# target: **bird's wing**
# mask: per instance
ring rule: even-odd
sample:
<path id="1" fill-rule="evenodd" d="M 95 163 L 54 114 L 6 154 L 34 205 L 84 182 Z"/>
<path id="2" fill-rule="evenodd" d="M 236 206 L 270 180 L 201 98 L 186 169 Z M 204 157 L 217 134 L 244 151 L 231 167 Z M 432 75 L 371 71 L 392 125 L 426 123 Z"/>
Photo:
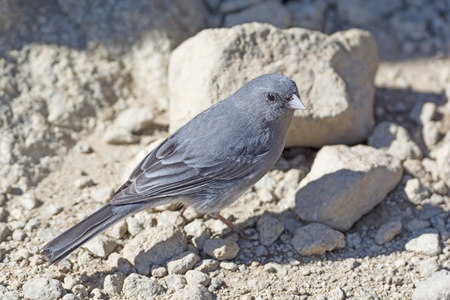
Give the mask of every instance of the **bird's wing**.
<path id="1" fill-rule="evenodd" d="M 117 191 L 110 204 L 117 205 L 149 201 L 166 197 L 174 197 L 186 195 L 198 192 L 206 188 L 212 183 L 219 181 L 241 180 L 253 172 L 264 159 L 269 150 L 262 145 L 256 145 L 249 150 L 244 146 L 228 146 L 220 152 L 225 154 L 211 153 L 206 150 L 209 145 L 204 145 L 203 150 L 191 149 L 192 141 L 186 141 L 180 144 L 176 142 L 174 138 L 170 137 L 142 160 L 132 173 L 128 181 Z"/>

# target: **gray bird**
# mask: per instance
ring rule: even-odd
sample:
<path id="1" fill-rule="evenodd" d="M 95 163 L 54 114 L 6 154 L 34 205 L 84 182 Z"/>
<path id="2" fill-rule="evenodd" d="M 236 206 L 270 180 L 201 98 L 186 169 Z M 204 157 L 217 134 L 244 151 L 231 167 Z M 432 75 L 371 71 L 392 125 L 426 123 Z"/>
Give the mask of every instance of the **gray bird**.
<path id="1" fill-rule="evenodd" d="M 218 214 L 221 209 L 231 204 L 268 172 L 280 156 L 284 147 L 286 137 L 295 109 L 306 109 L 299 98 L 296 84 L 290 79 L 278 74 L 267 74 L 258 77 L 247 83 L 232 95 L 212 106 L 198 115 L 170 136 L 140 162 L 131 174 L 129 178 L 117 191 L 110 202 L 58 236 L 45 245 L 41 253 L 46 256 L 50 264 L 57 263 L 84 243 L 126 217 L 145 209 L 169 203 L 182 203 L 185 207 L 192 206 L 197 213 L 207 213 L 223 221 L 231 227 L 235 228 L 231 223 Z"/>

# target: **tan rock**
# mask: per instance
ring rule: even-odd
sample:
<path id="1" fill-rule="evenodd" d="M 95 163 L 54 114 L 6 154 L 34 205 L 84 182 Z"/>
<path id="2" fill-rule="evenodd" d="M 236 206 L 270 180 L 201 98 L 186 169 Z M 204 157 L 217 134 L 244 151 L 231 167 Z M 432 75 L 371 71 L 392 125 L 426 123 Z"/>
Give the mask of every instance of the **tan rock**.
<path id="1" fill-rule="evenodd" d="M 360 145 L 352 147 L 339 145 L 323 147 L 317 154 L 310 172 L 300 183 L 296 196 L 296 212 L 303 220 L 322 223 L 339 230 L 347 230 L 360 218 L 383 200 L 386 196 L 397 184 L 401 178 L 403 170 L 400 160 L 388 155 L 383 151 L 368 146 Z"/>
<path id="2" fill-rule="evenodd" d="M 368 32 L 355 29 L 336 33 L 329 36 L 319 32 L 298 28 L 282 30 L 268 24 L 251 23 L 237 26 L 227 29 L 208 29 L 185 41 L 172 53 L 169 67 L 170 119 L 170 130 L 174 131 L 200 112 L 233 93 L 246 82 L 264 73 L 280 73 L 291 78 L 297 83 L 300 95 L 308 110 L 296 112 L 286 142 L 287 146 L 320 146 L 328 144 L 345 143 L 352 144 L 365 140 L 371 131 L 374 124 L 373 114 L 374 78 L 378 60 L 375 40 Z"/>

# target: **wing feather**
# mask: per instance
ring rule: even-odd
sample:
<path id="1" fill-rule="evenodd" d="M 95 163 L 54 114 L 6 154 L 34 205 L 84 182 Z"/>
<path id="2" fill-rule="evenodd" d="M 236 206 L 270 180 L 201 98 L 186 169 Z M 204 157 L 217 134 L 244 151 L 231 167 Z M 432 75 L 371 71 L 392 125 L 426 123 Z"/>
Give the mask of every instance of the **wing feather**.
<path id="1" fill-rule="evenodd" d="M 269 149 L 262 147 L 250 151 L 245 147 L 227 149 L 228 156 L 218 157 L 211 155 L 198 156 L 196 151 L 190 151 L 185 147 L 176 143 L 173 138 L 170 137 L 142 160 L 132 173 L 128 181 L 117 191 L 110 204 L 119 205 L 149 201 L 166 197 L 176 197 L 195 193 L 203 190 L 213 183 L 219 181 L 241 180 L 250 174 L 257 168 L 258 162 L 262 162 Z"/>

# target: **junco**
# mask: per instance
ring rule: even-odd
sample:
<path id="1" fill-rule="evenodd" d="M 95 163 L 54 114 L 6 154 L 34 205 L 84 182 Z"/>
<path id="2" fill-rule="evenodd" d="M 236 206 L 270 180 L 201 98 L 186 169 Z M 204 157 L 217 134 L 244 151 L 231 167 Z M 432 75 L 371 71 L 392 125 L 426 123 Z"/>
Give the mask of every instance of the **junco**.
<path id="1" fill-rule="evenodd" d="M 296 84 L 290 79 L 278 74 L 267 74 L 258 77 L 245 84 L 232 95 L 212 106 L 198 115 L 170 136 L 140 162 L 131 174 L 129 178 L 116 192 L 109 203 L 58 236 L 45 245 L 42 251 L 51 264 L 59 262 L 78 247 L 119 221 L 142 210 L 164 204 L 177 202 L 192 207 L 199 213 L 207 213 L 223 221 L 232 228 L 232 223 L 217 214 L 221 209 L 231 204 L 260 179 L 275 163 L 282 153 L 287 133 L 295 109 L 306 109 L 299 98 Z"/>

